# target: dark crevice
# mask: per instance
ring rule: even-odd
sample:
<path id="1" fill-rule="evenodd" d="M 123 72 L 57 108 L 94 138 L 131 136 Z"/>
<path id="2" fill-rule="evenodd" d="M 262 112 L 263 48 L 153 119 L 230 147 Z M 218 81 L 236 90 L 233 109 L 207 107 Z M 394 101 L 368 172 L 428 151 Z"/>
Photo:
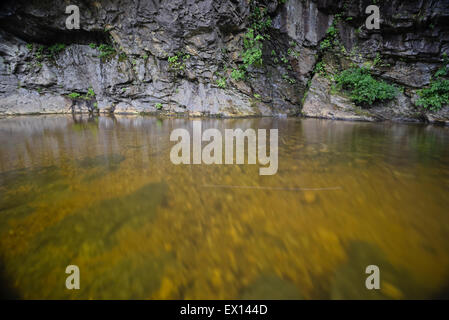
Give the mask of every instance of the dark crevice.
<path id="1" fill-rule="evenodd" d="M 86 45 L 92 43 L 100 43 L 111 44 L 110 36 L 108 32 L 97 30 L 90 31 L 82 30 L 66 30 L 52 29 L 43 27 L 39 27 L 39 31 L 37 31 L 32 34 L 23 30 L 12 27 L 5 18 L 4 20 L 0 20 L 0 28 L 13 35 L 29 43 L 40 43 L 46 45 L 51 45 L 57 43 L 62 43 L 67 45 L 74 44 L 81 44 Z"/>

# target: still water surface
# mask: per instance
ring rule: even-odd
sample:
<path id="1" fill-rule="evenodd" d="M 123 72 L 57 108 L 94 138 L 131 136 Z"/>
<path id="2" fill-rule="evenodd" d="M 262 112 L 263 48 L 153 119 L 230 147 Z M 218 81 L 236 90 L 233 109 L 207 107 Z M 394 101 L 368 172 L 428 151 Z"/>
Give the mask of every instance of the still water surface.
<path id="1" fill-rule="evenodd" d="M 383 123 L 365 123 L 302 119 L 244 119 L 232 120 L 208 119 L 202 121 L 203 128 L 279 129 L 279 170 L 275 176 L 259 176 L 259 165 L 172 165 L 169 155 L 173 143 L 169 141 L 170 132 L 177 128 L 192 129 L 192 119 L 162 119 L 147 117 L 84 118 L 67 116 L 37 116 L 0 119 L 0 270 L 3 296 L 24 298 L 99 299 L 301 299 L 384 298 L 391 299 L 440 297 L 449 286 L 449 128 L 432 126 Z M 365 267 L 373 264 L 379 266 L 381 273 L 381 291 L 368 291 L 365 287 Z M 81 289 L 76 291 L 65 290 L 65 267 L 76 264 L 81 270 Z M 213 186 L 251 186 L 251 188 L 226 188 Z"/>

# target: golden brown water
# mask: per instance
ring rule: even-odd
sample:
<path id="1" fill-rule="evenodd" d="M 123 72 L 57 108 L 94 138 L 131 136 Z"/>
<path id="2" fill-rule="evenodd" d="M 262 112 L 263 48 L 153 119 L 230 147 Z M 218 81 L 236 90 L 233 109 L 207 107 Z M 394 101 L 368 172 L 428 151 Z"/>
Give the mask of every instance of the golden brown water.
<path id="1" fill-rule="evenodd" d="M 0 119 L 0 269 L 4 296 L 24 298 L 100 299 L 115 298 L 148 299 L 260 299 L 429 298 L 442 296 L 449 283 L 449 128 L 429 126 L 382 123 L 377 124 L 318 120 L 276 119 L 202 120 L 203 128 L 279 128 L 279 171 L 275 176 L 259 176 L 259 165 L 172 165 L 168 154 L 174 144 L 168 140 L 174 128 L 192 128 L 190 119 L 158 119 L 150 117 L 80 118 L 74 119 L 70 116 L 41 116 Z M 368 291 L 365 287 L 365 267 L 372 264 L 379 265 L 381 273 L 381 291 Z M 65 288 L 65 267 L 73 264 L 79 266 L 81 274 L 81 290 L 70 291 Z M 210 186 L 261 186 L 250 189 L 212 187 Z M 295 190 L 295 188 L 319 188 L 315 190 Z"/>

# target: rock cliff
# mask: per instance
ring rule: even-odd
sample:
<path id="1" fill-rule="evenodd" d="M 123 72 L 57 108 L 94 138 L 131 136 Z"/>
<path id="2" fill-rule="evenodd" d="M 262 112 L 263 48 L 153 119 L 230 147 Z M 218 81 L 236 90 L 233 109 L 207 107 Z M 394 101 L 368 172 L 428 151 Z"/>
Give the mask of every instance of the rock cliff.
<path id="1" fill-rule="evenodd" d="M 419 90 L 429 86 L 436 72 L 442 68 L 445 55 L 449 53 L 449 0 L 371 1 L 290 0 L 286 1 L 224 0 L 101 0 L 97 1 L 75 0 L 64 2 L 56 0 L 29 1 L 21 0 L 4 0 L 0 5 L 0 115 L 18 114 L 84 112 L 125 113 L 159 112 L 219 116 L 258 116 L 301 115 L 337 119 L 449 122 L 449 108 L 446 103 L 434 112 L 417 104 Z M 361 68 L 368 66 L 373 77 L 394 85 L 400 89 L 394 99 L 376 102 L 369 107 L 356 105 L 344 90 L 336 89 L 334 76 L 351 66 Z M 367 30 L 365 8 L 375 1 L 380 9 L 380 30 Z M 65 9 L 70 3 L 80 8 L 80 30 L 67 30 Z M 329 27 L 335 31 L 330 39 Z"/>

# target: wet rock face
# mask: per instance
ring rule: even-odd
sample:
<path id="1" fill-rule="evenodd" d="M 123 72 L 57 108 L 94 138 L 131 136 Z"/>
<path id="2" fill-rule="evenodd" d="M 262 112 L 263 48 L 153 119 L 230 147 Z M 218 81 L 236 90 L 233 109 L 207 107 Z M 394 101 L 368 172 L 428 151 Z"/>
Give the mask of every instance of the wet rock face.
<path id="1" fill-rule="evenodd" d="M 96 2 L 77 0 L 70 2 L 80 7 L 80 30 L 66 30 L 65 4 L 55 0 L 36 1 L 6 0 L 0 6 L 0 114 L 40 113 L 51 112 L 84 112 L 89 109 L 66 97 L 72 92 L 85 93 L 91 88 L 95 91 L 95 106 L 99 112 L 131 113 L 167 111 L 173 113 L 230 116 L 298 114 L 302 111 L 306 116 L 341 118 L 329 109 L 345 110 L 347 117 L 361 120 L 382 119 L 402 120 L 411 118 L 446 121 L 448 112 L 444 111 L 430 115 L 414 106 L 416 90 L 429 84 L 431 77 L 441 65 L 443 53 L 449 53 L 449 2 L 445 0 L 421 1 L 380 1 L 382 29 L 369 31 L 364 28 L 368 1 L 289 0 L 285 4 L 275 0 L 257 1 L 258 5 L 266 9 L 272 21 L 272 26 L 267 33 L 271 37 L 263 42 L 263 66 L 249 68 L 245 81 L 231 79 L 231 71 L 241 66 L 244 35 L 249 28 L 253 8 L 247 0 L 173 0 L 169 1 L 105 0 Z M 378 53 L 391 66 L 374 70 L 377 76 L 410 89 L 402 99 L 409 108 L 385 112 L 378 108 L 369 114 L 360 114 L 319 80 L 314 70 L 318 62 L 325 61 L 320 45 L 337 14 L 347 17 L 338 24 L 339 36 L 347 52 L 358 52 L 350 60 L 360 56 L 358 64 L 371 59 Z M 181 53 L 182 70 L 172 70 L 169 58 Z M 39 45 L 50 47 L 56 44 L 65 44 L 64 50 L 39 52 Z M 97 47 L 102 44 L 113 48 L 113 53 L 106 55 Z M 334 64 L 337 69 L 346 63 L 342 59 Z"/>

